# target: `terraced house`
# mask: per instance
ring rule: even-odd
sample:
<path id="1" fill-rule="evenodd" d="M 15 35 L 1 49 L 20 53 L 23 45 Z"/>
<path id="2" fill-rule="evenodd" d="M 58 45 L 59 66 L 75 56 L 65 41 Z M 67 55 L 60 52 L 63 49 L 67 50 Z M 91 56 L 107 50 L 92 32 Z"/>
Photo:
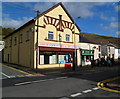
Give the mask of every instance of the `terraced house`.
<path id="1" fill-rule="evenodd" d="M 5 40 L 4 59 L 5 62 L 17 64 L 24 66 L 30 67 L 36 69 L 50 68 L 57 67 L 64 67 L 66 63 L 67 64 L 71 64 L 71 66 L 75 65 L 79 66 L 80 64 L 80 54 L 79 45 L 80 47 L 79 40 L 79 36 L 80 30 L 76 24 L 75 25 L 74 21 L 63 5 L 62 3 L 58 3 L 58 4 L 54 6 L 46 11 L 42 13 L 25 24 L 19 28 L 9 35 L 4 38 Z"/>

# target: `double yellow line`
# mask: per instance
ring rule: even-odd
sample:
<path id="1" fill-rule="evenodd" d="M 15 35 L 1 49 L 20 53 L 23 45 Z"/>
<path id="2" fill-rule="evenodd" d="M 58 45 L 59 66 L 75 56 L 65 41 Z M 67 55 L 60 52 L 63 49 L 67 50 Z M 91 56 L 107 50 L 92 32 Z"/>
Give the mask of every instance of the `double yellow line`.
<path id="1" fill-rule="evenodd" d="M 112 81 L 120 79 L 120 76 L 116 77 L 110 79 L 104 80 L 100 82 L 97 83 L 97 86 L 101 89 L 112 92 L 120 93 L 120 91 L 112 89 L 107 88 L 103 85 L 106 83 L 110 81 Z"/>
<path id="2" fill-rule="evenodd" d="M 8 68 L 12 69 L 16 71 L 18 71 L 25 74 L 33 76 L 34 75 L 27 72 L 20 70 L 17 69 L 6 65 L 1 64 L 3 65 L 1 66 L 4 66 Z"/>

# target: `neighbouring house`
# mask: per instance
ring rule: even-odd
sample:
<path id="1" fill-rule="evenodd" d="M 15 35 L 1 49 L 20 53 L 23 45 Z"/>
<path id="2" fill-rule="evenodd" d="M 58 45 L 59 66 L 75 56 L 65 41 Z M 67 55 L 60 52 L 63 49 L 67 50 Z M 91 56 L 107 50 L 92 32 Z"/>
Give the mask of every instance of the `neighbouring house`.
<path id="1" fill-rule="evenodd" d="M 119 48 L 115 48 L 115 58 L 116 60 L 120 59 L 120 49 Z"/>
<path id="2" fill-rule="evenodd" d="M 5 43 L 4 56 L 4 62 L 12 63 L 14 64 L 18 64 L 24 66 L 30 67 L 34 69 L 40 69 L 58 67 L 63 67 L 67 64 L 71 64 L 71 66 L 75 65 L 79 66 L 81 61 L 80 62 L 79 37 L 80 31 L 81 31 L 77 25 L 78 24 L 74 24 L 74 21 L 63 5 L 62 3 L 58 3 L 58 4 L 54 6 L 46 11 L 42 13 L 38 16 L 34 18 L 19 28 L 9 35 L 5 37 L 4 38 Z M 75 63 L 76 58 L 77 60 Z"/>
<path id="3" fill-rule="evenodd" d="M 94 59 L 95 60 L 100 58 L 101 56 L 101 45 L 88 43 L 82 43 L 81 41 L 80 45 L 81 55 L 81 60 L 82 58 L 81 62 L 82 64 L 80 65 L 84 66 L 87 65 L 91 65 L 91 60 Z"/>
<path id="4" fill-rule="evenodd" d="M 81 33 L 80 36 L 80 44 L 81 54 L 82 62 L 80 62 L 84 65 L 86 65 L 90 64 L 90 60 L 93 59 L 95 60 L 99 58 L 103 57 L 107 58 L 109 56 L 110 58 L 114 57 L 115 60 L 115 55 L 117 58 L 119 54 L 117 53 L 117 49 L 118 51 L 120 50 L 115 48 L 118 48 L 119 44 L 119 41 L 120 39 L 116 37 L 112 37 L 99 35 L 87 33 Z"/>
<path id="5" fill-rule="evenodd" d="M 80 43 L 81 57 L 81 65 L 83 66 L 87 65 L 91 65 L 91 60 L 94 59 L 95 60 L 100 58 L 101 56 L 101 45 L 94 42 L 90 42 L 92 41 L 92 38 L 88 38 L 88 36 L 87 36 L 83 33 L 81 33 L 80 36 Z"/>
<path id="6" fill-rule="evenodd" d="M 115 57 L 115 47 L 108 44 L 109 45 L 102 45 L 101 48 L 102 53 L 101 51 L 102 54 L 102 57 L 105 57 L 105 59 L 108 57 L 113 58 L 111 57 Z"/>

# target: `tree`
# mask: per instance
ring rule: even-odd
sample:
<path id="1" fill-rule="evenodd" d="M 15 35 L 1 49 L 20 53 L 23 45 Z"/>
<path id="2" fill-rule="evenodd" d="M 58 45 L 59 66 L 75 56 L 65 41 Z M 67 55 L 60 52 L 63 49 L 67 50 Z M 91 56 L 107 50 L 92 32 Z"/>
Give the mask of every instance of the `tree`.
<path id="1" fill-rule="evenodd" d="M 0 26 L 0 35 L 2 35 L 2 37 L 6 36 L 13 32 L 15 29 L 16 28 L 7 28 Z"/>

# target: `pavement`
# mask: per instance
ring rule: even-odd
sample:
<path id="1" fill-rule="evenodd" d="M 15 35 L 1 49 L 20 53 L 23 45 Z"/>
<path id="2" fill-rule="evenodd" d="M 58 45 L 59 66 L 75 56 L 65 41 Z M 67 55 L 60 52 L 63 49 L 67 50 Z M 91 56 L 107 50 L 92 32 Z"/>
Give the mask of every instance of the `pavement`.
<path id="1" fill-rule="evenodd" d="M 18 65 L 14 64 L 3 63 L 3 65 L 5 65 L 13 68 L 19 70 L 24 71 L 22 72 L 29 75 L 38 76 L 52 75 L 56 75 L 70 73 L 77 73 L 78 72 L 83 73 L 87 73 L 102 71 L 110 70 L 114 69 L 119 70 L 120 68 L 120 66 L 119 65 L 111 66 L 112 67 L 104 66 L 98 66 L 100 67 L 97 66 L 93 68 L 91 68 L 91 66 L 76 67 L 75 71 L 72 70 L 72 68 L 67 69 L 63 68 L 57 68 L 43 69 L 37 69 L 39 70 L 31 69 L 31 68 Z"/>

